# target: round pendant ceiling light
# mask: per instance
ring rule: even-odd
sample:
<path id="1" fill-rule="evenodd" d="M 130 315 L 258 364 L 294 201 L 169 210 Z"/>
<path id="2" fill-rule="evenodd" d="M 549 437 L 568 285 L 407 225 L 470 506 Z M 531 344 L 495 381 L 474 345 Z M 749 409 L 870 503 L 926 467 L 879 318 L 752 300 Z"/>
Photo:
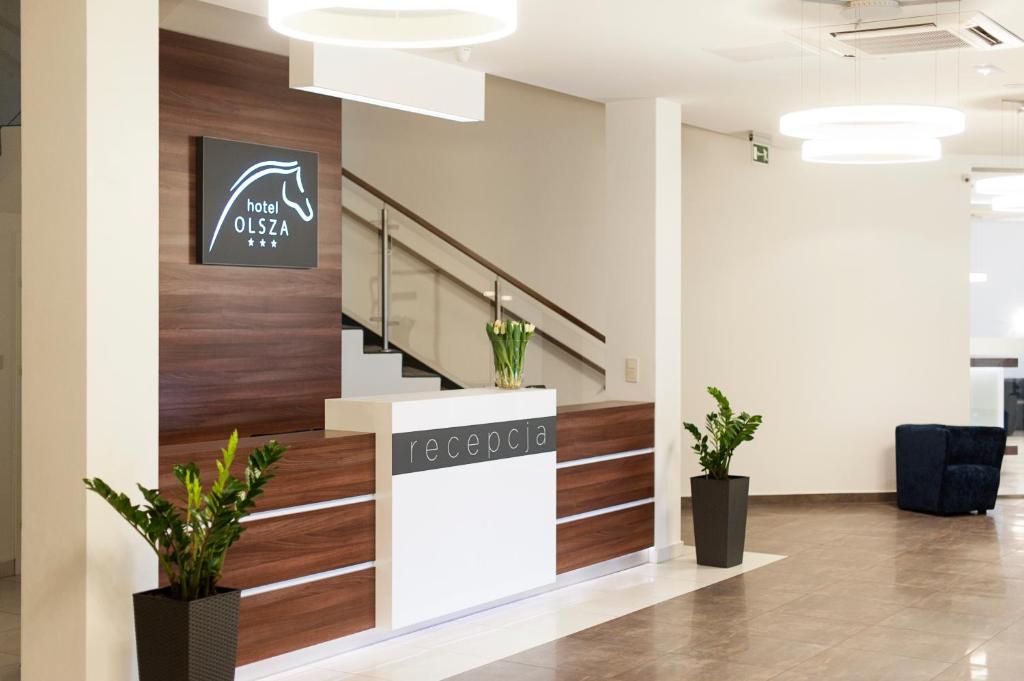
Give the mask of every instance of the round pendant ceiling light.
<path id="1" fill-rule="evenodd" d="M 965 114 L 961 111 L 950 107 L 918 105 L 857 105 L 815 108 L 786 114 L 780 120 L 780 132 L 785 135 L 805 139 L 860 139 L 864 140 L 940 138 L 960 134 L 965 131 Z"/>
<path id="2" fill-rule="evenodd" d="M 938 139 L 930 138 L 902 139 L 815 139 L 804 141 L 802 148 L 802 159 L 808 162 L 853 165 L 897 164 L 916 163 L 934 161 L 942 158 L 942 146 Z"/>
<path id="3" fill-rule="evenodd" d="M 365 48 L 409 49 L 454 47 L 478 44 L 503 38 L 515 32 L 517 25 L 517 0 L 269 0 L 268 15 L 270 25 L 275 31 L 299 40 Z"/>

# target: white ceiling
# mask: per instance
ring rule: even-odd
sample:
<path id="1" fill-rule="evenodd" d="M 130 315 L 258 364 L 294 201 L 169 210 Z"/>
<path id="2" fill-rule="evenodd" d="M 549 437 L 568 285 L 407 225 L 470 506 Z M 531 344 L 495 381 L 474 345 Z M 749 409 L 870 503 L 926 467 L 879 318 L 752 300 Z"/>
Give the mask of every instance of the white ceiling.
<path id="1" fill-rule="evenodd" d="M 515 80 L 598 101 L 665 96 L 682 102 L 684 122 L 728 134 L 754 130 L 772 134 L 776 143 L 786 143 L 776 132 L 778 117 L 787 111 L 822 104 L 848 104 L 857 101 L 857 81 L 860 102 L 936 103 L 963 107 L 968 112 L 968 133 L 945 143 L 948 152 L 976 155 L 1000 155 L 1004 149 L 1005 128 L 1012 125 L 1012 116 L 1001 103 L 1003 99 L 1024 99 L 1024 49 L 982 52 L 968 51 L 860 60 L 858 81 L 853 60 L 805 53 L 792 47 L 790 35 L 828 25 L 848 23 L 831 0 L 819 4 L 797 0 L 520 0 L 520 29 L 508 39 L 474 48 L 469 67 Z M 981 10 L 1013 32 L 1024 37 L 1024 0 L 977 0 L 949 1 L 913 0 L 904 8 L 904 16 L 931 16 L 936 13 Z M 261 14 L 267 0 L 206 0 Z M 1002 71 L 984 78 L 973 67 L 984 63 L 997 65 Z M 751 61 L 738 61 L 723 55 L 790 55 Z M 431 53 L 434 58 L 453 59 L 452 52 Z M 186 9 L 195 2 L 172 0 Z"/>

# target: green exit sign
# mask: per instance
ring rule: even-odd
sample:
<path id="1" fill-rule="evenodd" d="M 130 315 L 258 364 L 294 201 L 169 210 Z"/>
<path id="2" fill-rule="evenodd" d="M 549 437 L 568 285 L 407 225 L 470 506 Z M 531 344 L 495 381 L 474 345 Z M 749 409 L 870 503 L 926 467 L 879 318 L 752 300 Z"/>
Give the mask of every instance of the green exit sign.
<path id="1" fill-rule="evenodd" d="M 752 158 L 753 162 L 768 165 L 770 161 L 770 148 L 768 145 L 755 142 L 752 145 Z"/>

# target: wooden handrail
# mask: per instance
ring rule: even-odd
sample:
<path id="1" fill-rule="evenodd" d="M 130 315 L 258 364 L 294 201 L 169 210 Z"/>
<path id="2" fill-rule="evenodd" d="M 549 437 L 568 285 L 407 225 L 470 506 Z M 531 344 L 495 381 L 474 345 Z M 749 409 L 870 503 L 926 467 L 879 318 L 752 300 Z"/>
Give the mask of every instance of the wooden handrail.
<path id="1" fill-rule="evenodd" d="M 467 292 L 488 302 L 493 303 L 492 299 L 450 272 L 442 268 L 425 256 L 419 253 L 396 237 L 390 236 L 391 243 L 397 246 L 412 257 L 443 276 Z M 545 331 L 538 326 L 535 330 L 536 334 L 574 359 L 582 363 L 601 375 L 606 377 L 606 369 Z M 373 230 L 379 233 L 380 229 L 377 225 L 367 220 L 350 209 L 342 206 L 343 214 L 349 216 L 365 228 Z M 519 321 L 523 321 L 521 316 L 506 309 L 506 313 Z"/>
<path id="2" fill-rule="evenodd" d="M 606 336 L 563 308 L 460 242 L 416 213 L 343 167 L 342 175 L 367 192 L 406 215 L 421 227 L 496 275 L 524 292 L 601 342 L 606 342 Z"/>

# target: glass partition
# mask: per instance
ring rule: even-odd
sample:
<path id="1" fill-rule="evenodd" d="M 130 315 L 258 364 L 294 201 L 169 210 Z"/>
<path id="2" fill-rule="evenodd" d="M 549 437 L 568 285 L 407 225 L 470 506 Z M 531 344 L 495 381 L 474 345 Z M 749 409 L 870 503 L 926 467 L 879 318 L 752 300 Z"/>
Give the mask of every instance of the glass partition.
<path id="1" fill-rule="evenodd" d="M 604 388 L 604 337 L 549 300 L 543 298 L 431 224 L 389 201 L 373 188 L 347 174 L 343 182 L 343 312 L 382 338 L 383 345 L 402 351 L 463 388 L 494 385 L 493 365 L 483 326 L 495 318 L 530 321 L 538 326 L 526 360 L 527 384 L 558 388 L 560 403 L 583 402 L 594 399 Z"/>

